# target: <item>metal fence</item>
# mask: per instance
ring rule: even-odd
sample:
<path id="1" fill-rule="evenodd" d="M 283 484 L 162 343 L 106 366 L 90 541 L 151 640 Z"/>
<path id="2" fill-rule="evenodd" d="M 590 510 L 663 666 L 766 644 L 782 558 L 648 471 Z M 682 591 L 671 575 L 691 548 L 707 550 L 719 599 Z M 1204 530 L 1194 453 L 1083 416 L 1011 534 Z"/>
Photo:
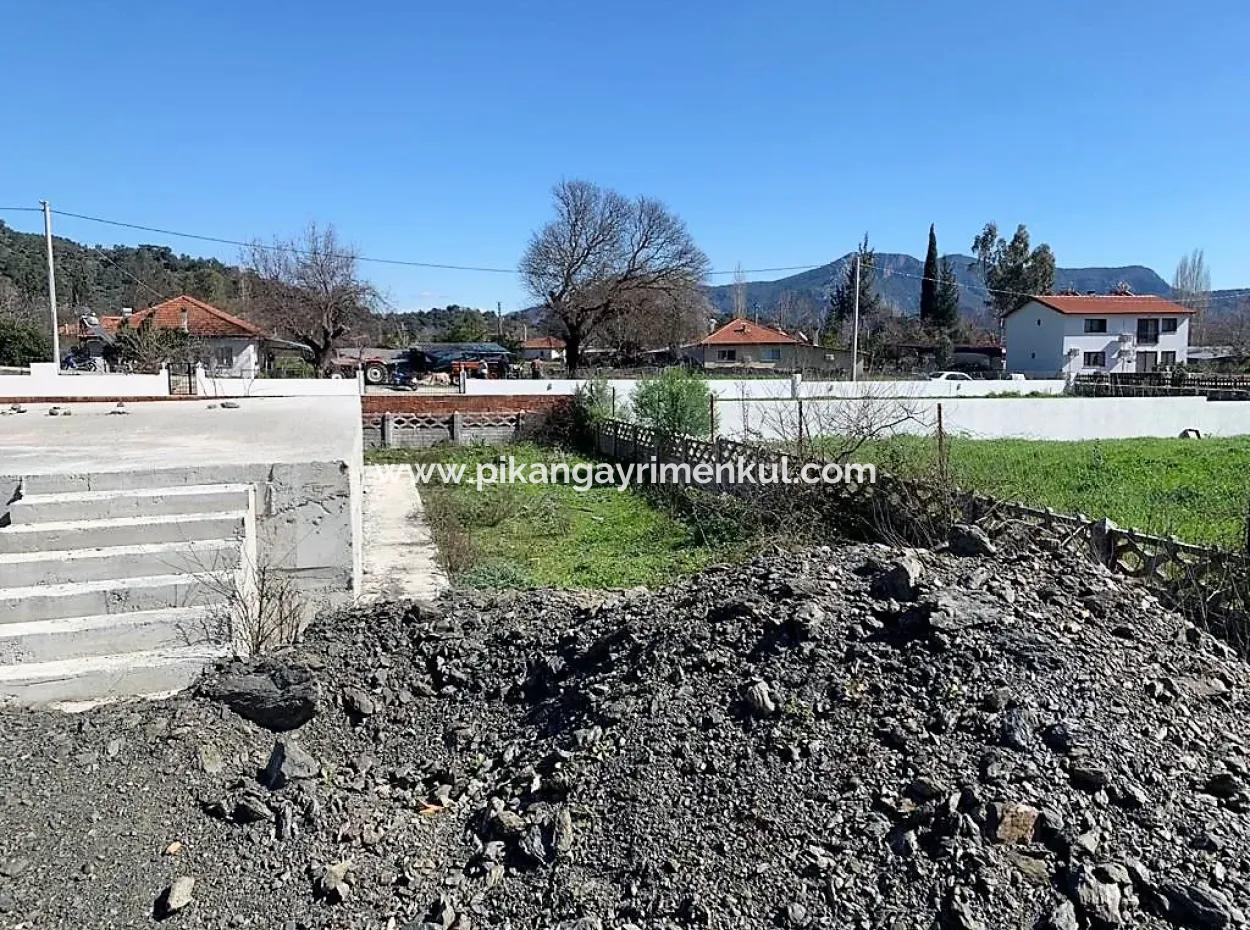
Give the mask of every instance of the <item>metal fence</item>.
<path id="1" fill-rule="evenodd" d="M 1115 573 L 1140 580 L 1159 591 L 1173 605 L 1201 615 L 1212 626 L 1232 627 L 1234 615 L 1238 634 L 1227 638 L 1244 640 L 1245 613 L 1250 604 L 1250 522 L 1244 552 L 1199 545 L 1119 527 L 1110 520 L 1057 512 L 956 489 L 954 498 L 944 496 L 944 504 L 954 500 L 963 521 L 980 524 L 992 533 L 1042 531 L 1071 549 L 1084 552 Z M 719 438 L 711 441 L 670 434 L 619 420 L 607 420 L 597 427 L 596 445 L 600 454 L 614 459 L 637 462 L 721 463 L 738 458 L 758 464 L 778 465 L 788 454 L 777 448 Z M 933 487 L 878 471 L 875 485 L 821 485 L 820 492 L 838 497 L 848 507 L 864 510 L 863 496 L 880 499 L 895 498 L 903 500 L 906 506 L 921 507 L 936 493 Z M 802 454 L 787 456 L 798 468 L 805 462 L 826 462 L 819 456 Z M 701 485 L 704 490 L 736 491 L 713 482 Z"/>

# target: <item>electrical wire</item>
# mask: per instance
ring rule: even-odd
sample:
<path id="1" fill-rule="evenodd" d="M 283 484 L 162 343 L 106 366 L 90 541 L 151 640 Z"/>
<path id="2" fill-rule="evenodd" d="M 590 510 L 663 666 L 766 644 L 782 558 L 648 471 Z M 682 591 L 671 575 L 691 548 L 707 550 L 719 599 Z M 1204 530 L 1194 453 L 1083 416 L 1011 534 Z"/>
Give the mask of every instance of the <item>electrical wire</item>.
<path id="1" fill-rule="evenodd" d="M 52 214 L 105 225 L 200 241 L 309 256 L 309 251 L 295 246 L 272 244 L 188 232 L 128 222 L 63 210 L 53 209 Z M 517 269 L 465 264 L 441 263 L 357 255 L 343 255 L 362 262 L 429 269 L 517 275 Z M 707 276 L 715 276 L 806 271 L 829 266 L 832 262 L 810 264 L 712 271 Z M 1016 297 L 1032 297 L 1030 293 L 975 284 L 966 284 L 955 281 L 955 287 L 985 295 L 997 294 Z M 900 277 L 921 281 L 940 283 L 940 279 L 918 274 L 888 269 L 879 269 L 883 277 Z M 1241 300 L 1250 296 L 1250 289 L 1241 289 L 1233 293 L 1205 297 L 1207 303 L 1224 300 Z M 7 210 L 27 212 L 40 212 L 40 207 L 0 207 L 0 211 Z"/>

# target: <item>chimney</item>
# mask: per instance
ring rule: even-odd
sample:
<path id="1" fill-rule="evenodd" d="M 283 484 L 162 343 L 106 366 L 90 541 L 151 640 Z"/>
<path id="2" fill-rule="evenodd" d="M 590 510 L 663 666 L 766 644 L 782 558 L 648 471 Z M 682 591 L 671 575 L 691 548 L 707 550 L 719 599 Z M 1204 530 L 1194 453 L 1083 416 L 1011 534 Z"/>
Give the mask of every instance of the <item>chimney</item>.
<path id="1" fill-rule="evenodd" d="M 133 313 L 133 308 L 129 307 L 121 307 L 121 316 L 123 320 L 129 320 Z"/>
<path id="2" fill-rule="evenodd" d="M 185 307 L 180 310 L 180 328 L 184 333 L 189 331 L 188 320 L 188 312 Z"/>

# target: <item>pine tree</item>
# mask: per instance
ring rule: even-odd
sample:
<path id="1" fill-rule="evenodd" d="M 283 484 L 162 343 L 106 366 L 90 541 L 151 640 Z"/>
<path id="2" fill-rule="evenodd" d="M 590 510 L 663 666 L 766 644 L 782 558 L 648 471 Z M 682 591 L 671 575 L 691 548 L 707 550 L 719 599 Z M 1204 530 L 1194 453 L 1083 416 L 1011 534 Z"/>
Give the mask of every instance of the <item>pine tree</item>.
<path id="1" fill-rule="evenodd" d="M 826 327 L 827 331 L 839 329 L 853 319 L 855 306 L 856 278 L 856 267 L 858 259 L 859 295 L 859 314 L 862 319 L 877 313 L 882 309 L 882 301 L 875 288 L 875 250 L 870 248 L 867 233 L 854 255 L 850 256 L 844 267 L 842 280 L 836 287 L 830 298 L 829 314 Z"/>
<path id="2" fill-rule="evenodd" d="M 959 290 L 954 271 L 949 259 L 943 258 L 940 263 L 933 314 L 930 323 L 947 330 L 952 329 L 959 323 Z"/>
<path id="3" fill-rule="evenodd" d="M 919 313 L 920 319 L 923 324 L 929 325 L 937 322 L 940 267 L 937 242 L 934 225 L 931 224 L 921 286 L 920 308 Z"/>

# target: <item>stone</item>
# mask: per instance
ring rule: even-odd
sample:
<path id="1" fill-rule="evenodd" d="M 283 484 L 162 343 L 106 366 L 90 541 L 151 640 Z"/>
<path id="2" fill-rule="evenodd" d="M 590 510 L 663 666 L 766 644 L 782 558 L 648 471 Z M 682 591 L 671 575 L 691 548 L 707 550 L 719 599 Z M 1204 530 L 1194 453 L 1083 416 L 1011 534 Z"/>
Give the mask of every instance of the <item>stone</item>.
<path id="1" fill-rule="evenodd" d="M 237 823 L 244 824 L 271 821 L 275 820 L 275 815 L 269 806 L 263 800 L 252 795 L 245 795 L 236 802 L 231 818 Z"/>
<path id="2" fill-rule="evenodd" d="M 1067 900 L 1056 905 L 1047 916 L 1041 930 L 1079 930 L 1079 925 L 1073 904 Z"/>
<path id="3" fill-rule="evenodd" d="M 1074 892 L 1075 903 L 1091 930 L 1109 930 L 1122 924 L 1120 909 L 1122 895 L 1118 884 L 1100 881 L 1091 870 L 1082 870 L 1076 880 Z"/>
<path id="4" fill-rule="evenodd" d="M 295 780 L 318 778 L 321 774 L 320 763 L 291 739 L 277 739 L 268 762 L 259 779 L 261 783 L 272 790 L 278 790 Z"/>
<path id="5" fill-rule="evenodd" d="M 212 775 L 218 774 L 224 769 L 224 762 L 217 748 L 209 744 L 201 744 L 196 751 L 201 769 L 206 773 Z"/>
<path id="6" fill-rule="evenodd" d="M 760 717 L 770 716 L 776 712 L 776 707 L 771 689 L 766 681 L 758 680 L 744 688 L 744 699 L 748 708 L 753 715 Z"/>
<path id="7" fill-rule="evenodd" d="M 508 810 L 500 810 L 493 814 L 491 820 L 492 826 L 496 835 L 506 838 L 515 838 L 521 836 L 527 825 L 525 819 L 515 812 Z"/>
<path id="8" fill-rule="evenodd" d="M 359 719 L 371 716 L 377 712 L 376 702 L 365 692 L 361 689 L 349 686 L 343 689 L 342 695 L 344 708 L 350 716 Z"/>
<path id="9" fill-rule="evenodd" d="M 571 814 L 567 807 L 561 807 L 557 813 L 553 827 L 552 846 L 557 855 L 564 856 L 571 850 L 574 840 L 574 829 Z"/>
<path id="10" fill-rule="evenodd" d="M 1219 930 L 1244 924 L 1246 920 L 1245 914 L 1231 903 L 1227 896 L 1205 884 L 1167 883 L 1160 890 L 1169 905 L 1169 917 L 1176 923 L 1191 930 Z"/>
<path id="11" fill-rule="evenodd" d="M 351 895 L 351 888 L 348 880 L 353 867 L 352 860 L 344 860 L 330 865 L 313 866 L 312 872 L 314 891 L 319 897 L 332 904 L 343 903 Z"/>
<path id="12" fill-rule="evenodd" d="M 990 820 L 991 838 L 998 843 L 1008 844 L 1027 843 L 1031 841 L 1039 813 L 1037 808 L 1021 803 L 1007 803 L 997 802 L 990 805 Z"/>
<path id="13" fill-rule="evenodd" d="M 914 555 L 905 555 L 888 564 L 883 571 L 874 578 L 871 588 L 874 597 L 892 599 L 901 602 L 911 602 L 917 598 L 917 586 L 923 574 L 923 567 Z"/>
<path id="14" fill-rule="evenodd" d="M 159 916 L 168 916 L 176 913 L 186 908 L 191 902 L 196 879 L 189 876 L 183 876 L 174 880 L 174 882 L 163 891 L 157 901 L 156 910 Z"/>
<path id="15" fill-rule="evenodd" d="M 302 726 L 316 715 L 320 701 L 320 687 L 311 670 L 305 666 L 288 664 L 277 659 L 262 656 L 234 663 L 222 674 L 205 682 L 198 691 L 201 696 L 222 703 L 244 718 L 275 732 L 285 732 Z"/>
<path id="16" fill-rule="evenodd" d="M 996 552 L 996 548 L 993 544 L 984 530 L 977 526 L 966 524 L 956 524 L 951 527 L 946 543 L 948 551 L 954 555 L 968 557 L 991 555 Z"/>
<path id="17" fill-rule="evenodd" d="M 1105 788 L 1109 782 L 1109 775 L 1106 770 L 1098 767 L 1082 766 L 1073 766 L 1069 771 L 1069 779 L 1074 786 L 1083 791 L 1096 792 Z"/>
<path id="18" fill-rule="evenodd" d="M 1245 789 L 1244 783 L 1235 774 L 1228 772 L 1220 772 L 1212 775 L 1208 778 L 1203 787 L 1203 792 L 1221 799 L 1230 799 Z"/>

